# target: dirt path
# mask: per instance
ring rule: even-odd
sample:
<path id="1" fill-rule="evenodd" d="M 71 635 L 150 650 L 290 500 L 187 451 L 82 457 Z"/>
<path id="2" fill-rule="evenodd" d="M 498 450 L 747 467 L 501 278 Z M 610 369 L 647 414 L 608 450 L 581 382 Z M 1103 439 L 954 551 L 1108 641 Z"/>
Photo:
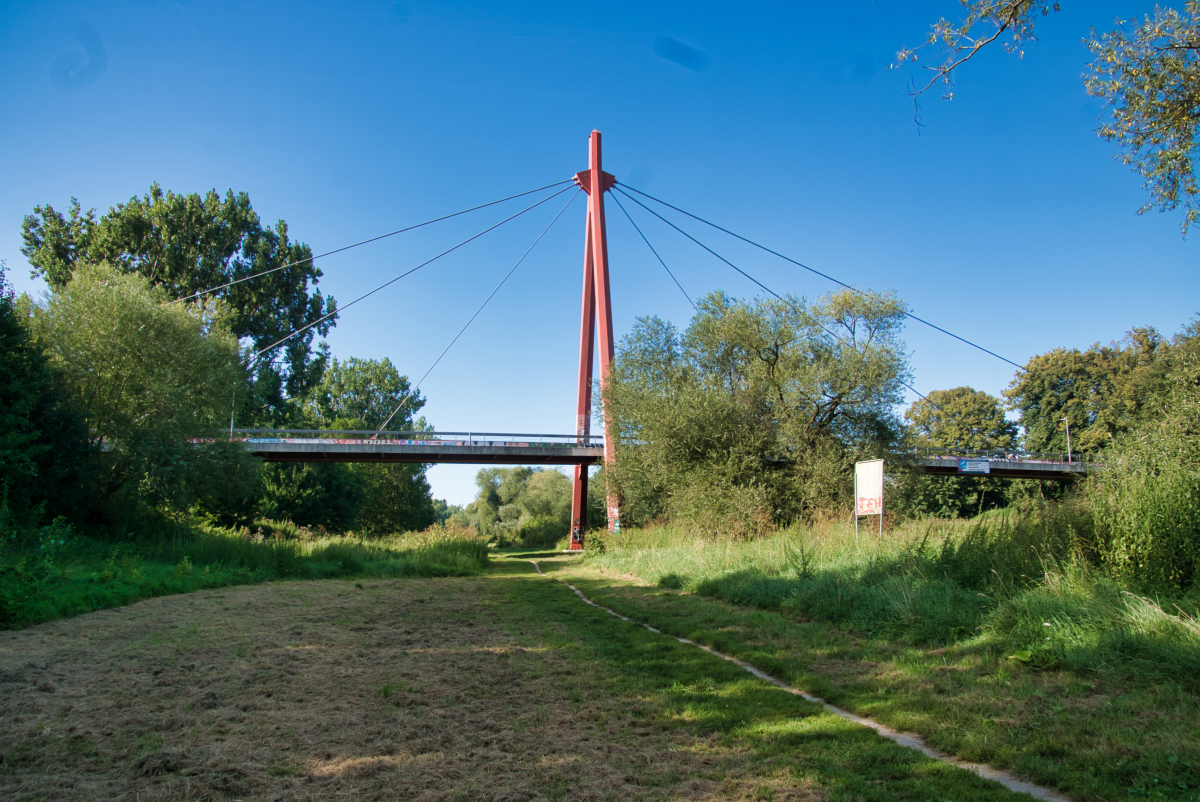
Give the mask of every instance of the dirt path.
<path id="1" fill-rule="evenodd" d="M 675 726 L 638 717 L 639 698 L 615 695 L 594 667 L 556 641 L 573 636 L 532 605 L 513 603 L 512 583 L 525 579 L 488 577 L 476 579 L 371 581 L 285 582 L 166 597 L 0 636 L 0 797 L 8 799 L 360 799 L 739 799 L 765 794 L 775 800 L 819 798 L 824 794 L 809 781 L 765 770 L 747 773 L 747 746 L 698 732 L 683 719 Z"/>

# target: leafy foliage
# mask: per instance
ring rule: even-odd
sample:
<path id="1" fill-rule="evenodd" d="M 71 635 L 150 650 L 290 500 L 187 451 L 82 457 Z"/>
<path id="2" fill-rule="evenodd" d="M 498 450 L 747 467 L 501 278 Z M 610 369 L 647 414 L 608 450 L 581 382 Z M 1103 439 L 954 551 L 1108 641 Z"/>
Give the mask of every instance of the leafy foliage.
<path id="1" fill-rule="evenodd" d="M 341 429 L 377 429 L 386 423 L 393 431 L 417 431 L 426 429 L 424 418 L 414 419 L 414 414 L 427 403 L 418 393 L 412 391 L 407 377 L 401 375 L 389 359 L 373 360 L 352 357 L 344 361 L 332 359 L 317 382 L 302 401 L 306 422 L 318 428 Z"/>
<path id="2" fill-rule="evenodd" d="M 426 466 L 411 464 L 357 465 L 353 471 L 362 483 L 364 501 L 358 511 L 354 525 L 355 531 L 368 535 L 422 530 L 437 522 L 430 486 L 426 477 Z"/>
<path id="3" fill-rule="evenodd" d="M 257 465 L 240 446 L 222 442 L 195 443 L 190 440 L 214 434 L 227 418 L 233 389 L 244 377 L 235 342 L 218 304 L 192 306 L 167 303 L 166 294 L 140 275 L 120 273 L 106 266 L 81 265 L 34 317 L 50 363 L 61 373 L 72 403 L 86 412 L 89 444 L 100 460 L 92 476 L 99 497 L 128 503 L 184 509 L 199 499 L 235 499 L 245 495 L 253 485 Z"/>
<path id="4" fill-rule="evenodd" d="M 1156 205 L 1164 211 L 1184 207 L 1183 232 L 1200 219 L 1200 185 L 1197 181 L 1197 158 L 1200 154 L 1200 0 L 1187 0 L 1182 10 L 1158 7 L 1140 23 L 1134 19 L 1108 33 L 1091 32 L 1088 45 L 1094 57 L 1085 81 L 1090 94 L 1108 102 L 1112 117 L 1097 133 L 1120 148 L 1118 158 L 1145 178 L 1144 187 L 1152 199 L 1139 210 L 1144 213 Z"/>
<path id="5" fill-rule="evenodd" d="M 373 535 L 422 530 L 437 520 L 424 465 L 319 464 L 315 465 L 268 465 L 265 469 L 264 489 L 255 511 L 261 516 L 274 519 L 288 519 L 307 526 L 324 526 L 333 531 L 353 531 Z M 411 389 L 407 377 L 401 375 L 390 360 L 349 359 L 342 361 L 330 359 L 319 381 L 298 401 L 301 425 L 324 429 L 375 430 L 390 418 L 389 426 L 396 430 L 425 431 L 430 428 L 424 418 L 413 418 L 426 401 Z"/>
<path id="6" fill-rule="evenodd" d="M 1200 579 L 1200 365 L 1200 332 L 1195 324 L 1176 338 L 1170 374 L 1170 395 L 1154 403 L 1154 413 L 1120 437 L 1106 453 L 1106 469 L 1094 476 L 1090 487 L 1097 523 L 1099 551 L 1115 577 L 1156 590 L 1187 589 Z"/>
<path id="7" fill-rule="evenodd" d="M 182 299 L 271 269 L 277 272 L 227 286 L 212 294 L 229 309 L 228 325 L 235 336 L 274 361 L 281 353 L 289 369 L 282 376 L 288 395 L 300 396 L 320 373 L 310 363 L 313 336 L 326 334 L 336 321 L 336 303 L 313 288 L 322 274 L 314 265 L 310 247 L 290 241 L 286 224 L 280 220 L 273 229 L 263 226 L 246 193 L 227 192 L 223 199 L 213 190 L 203 196 L 176 194 L 153 184 L 146 196 L 132 198 L 97 218 L 93 208 L 85 212 L 73 197 L 66 216 L 48 204 L 36 207 L 23 221 L 24 252 L 37 276 L 44 277 L 52 289 L 64 288 L 80 265 L 108 263 L 121 272 L 141 274 L 171 299 Z M 270 347 L 285 336 L 307 325 L 312 327 L 278 347 Z M 279 374 L 278 369 L 269 361 L 262 370 Z"/>
<path id="8" fill-rule="evenodd" d="M 939 82 L 947 88 L 943 99 L 953 99 L 952 82 L 954 69 L 974 57 L 980 50 L 998 40 L 1008 52 L 1023 56 L 1025 45 L 1035 40 L 1035 21 L 1038 16 L 1044 16 L 1060 10 L 1060 3 L 1043 0 L 959 0 L 967 10 L 962 19 L 954 22 L 941 18 L 933 25 L 927 40 L 927 45 L 941 48 L 941 64 L 927 67 L 933 74 L 928 83 L 913 94 L 920 95 Z M 918 62 L 918 48 L 901 50 L 897 54 L 897 65 L 910 61 Z"/>
<path id="9" fill-rule="evenodd" d="M 958 449 L 1011 449 L 1016 445 L 1017 425 L 1006 419 L 1000 399 L 969 387 L 960 387 L 949 390 L 930 392 L 926 398 L 917 400 L 905 413 L 914 442 L 918 446 Z M 1003 479 L 976 477 L 945 477 L 911 476 L 903 489 L 903 505 L 912 513 L 945 517 L 964 517 L 1006 505 L 1009 482 Z"/>
<path id="10" fill-rule="evenodd" d="M 909 370 L 899 334 L 905 307 L 893 297 L 841 291 L 811 306 L 796 298 L 741 301 L 717 292 L 700 301 L 697 313 L 682 338 L 672 325 L 656 318 L 640 319 L 620 344 L 604 398 L 617 451 L 617 464 L 612 479 L 626 498 L 626 516 L 636 523 L 669 513 L 700 527 L 742 534 L 761 532 L 845 497 L 847 469 L 857 456 L 880 453 L 899 437 L 899 423 L 893 412 Z"/>
<path id="11" fill-rule="evenodd" d="M 1152 401 L 1166 390 L 1167 355 L 1170 349 L 1158 332 L 1151 328 L 1134 328 L 1123 342 L 1102 346 L 1098 343 L 1085 351 L 1074 349 L 1056 349 L 1031 359 L 1023 372 L 1016 375 L 1005 394 L 1011 404 L 1020 414 L 1025 448 L 1032 451 L 1067 451 L 1065 418 L 1070 420 L 1072 448 L 1076 453 L 1094 453 L 1108 446 L 1114 436 L 1127 430 L 1154 408 Z"/>
<path id="12" fill-rule="evenodd" d="M 0 526 L 35 526 L 49 505 L 51 513 L 73 512 L 80 502 L 80 489 L 86 456 L 85 432 L 81 417 L 68 407 L 62 395 L 57 377 L 31 335 L 27 312 L 22 311 L 5 283 L 3 267 L 0 263 L 0 492 L 6 515 Z"/>
<path id="13" fill-rule="evenodd" d="M 504 545 L 516 543 L 526 547 L 550 547 L 569 533 L 572 486 L 570 479 L 558 471 L 514 467 L 483 469 L 476 474 L 476 483 L 479 489 L 476 499 L 464 509 L 450 516 L 449 521 L 452 525 L 469 526 Z M 593 492 L 589 500 L 593 509 L 589 509 L 589 518 L 593 520 L 603 515 L 598 493 Z"/>
<path id="14" fill-rule="evenodd" d="M 959 387 L 949 390 L 930 392 L 927 397 L 915 401 L 904 416 L 913 429 L 919 444 L 959 449 L 1011 449 L 1016 445 L 1017 425 L 1006 419 L 1000 399 L 969 387 Z"/>
<path id="15" fill-rule="evenodd" d="M 1181 8 L 1158 7 L 1141 22 L 1133 18 L 1106 33 L 1090 30 L 1085 41 L 1093 56 L 1085 75 L 1086 90 L 1106 102 L 1111 117 L 1097 129 L 1097 134 L 1118 146 L 1117 158 L 1143 176 L 1150 201 L 1139 211 L 1183 209 L 1182 233 L 1200 218 L 1200 186 L 1197 182 L 1196 163 L 1200 148 L 1200 0 L 1185 0 Z M 1035 39 L 1036 19 L 1059 9 L 1059 3 L 1042 0 L 959 0 L 967 11 L 959 21 L 938 20 L 932 28 L 926 45 L 939 48 L 940 63 L 928 68 L 934 73 L 929 82 L 912 94 L 917 97 L 939 82 L 947 88 L 944 99 L 952 99 L 953 71 L 989 44 L 1000 40 L 1008 51 L 1022 55 L 1024 47 Z M 897 55 L 897 65 L 917 61 L 920 48 L 901 50 Z"/>

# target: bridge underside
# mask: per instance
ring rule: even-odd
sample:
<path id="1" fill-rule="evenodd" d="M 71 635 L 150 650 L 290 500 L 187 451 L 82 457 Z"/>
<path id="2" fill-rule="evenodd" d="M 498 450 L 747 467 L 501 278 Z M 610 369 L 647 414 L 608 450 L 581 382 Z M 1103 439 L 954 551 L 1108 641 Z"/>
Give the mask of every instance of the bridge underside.
<path id="1" fill-rule="evenodd" d="M 249 442 L 245 445 L 251 453 L 267 462 L 306 462 L 494 464 L 511 465 L 592 465 L 603 460 L 603 448 L 585 447 L 520 445 L 405 445 L 365 440 L 354 442 Z"/>
<path id="2" fill-rule="evenodd" d="M 937 476 L 988 476 L 1002 478 L 1016 478 L 1061 481 L 1070 481 L 1084 475 L 1089 471 L 1085 463 L 989 459 L 989 473 L 959 472 L 959 457 L 917 459 L 916 463 L 926 474 Z"/>

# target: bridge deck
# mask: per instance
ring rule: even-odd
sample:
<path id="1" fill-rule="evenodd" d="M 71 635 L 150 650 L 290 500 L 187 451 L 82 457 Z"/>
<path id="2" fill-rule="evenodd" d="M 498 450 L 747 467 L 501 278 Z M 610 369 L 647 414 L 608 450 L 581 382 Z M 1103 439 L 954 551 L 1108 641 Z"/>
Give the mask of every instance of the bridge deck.
<path id="1" fill-rule="evenodd" d="M 291 436 L 318 433 L 314 431 L 287 431 L 241 430 L 250 436 L 242 439 L 250 452 L 268 462 L 441 463 L 480 464 L 560 465 L 595 464 L 603 460 L 603 448 L 595 438 L 579 438 L 573 436 L 503 434 L 504 439 L 492 439 L 496 434 L 385 432 L 373 438 L 374 432 L 321 432 L 321 437 Z M 360 436 L 356 437 L 331 437 L 330 434 Z"/>
<path id="2" fill-rule="evenodd" d="M 989 476 L 1003 478 L 1020 478 L 1068 481 L 1096 470 L 1096 464 L 1088 461 L 1041 459 L 1022 454 L 993 454 L 967 457 L 932 454 L 917 454 L 913 461 L 926 474 L 938 476 Z M 987 470 L 963 470 L 961 466 L 965 462 L 975 463 L 978 469 L 980 463 L 986 463 Z"/>

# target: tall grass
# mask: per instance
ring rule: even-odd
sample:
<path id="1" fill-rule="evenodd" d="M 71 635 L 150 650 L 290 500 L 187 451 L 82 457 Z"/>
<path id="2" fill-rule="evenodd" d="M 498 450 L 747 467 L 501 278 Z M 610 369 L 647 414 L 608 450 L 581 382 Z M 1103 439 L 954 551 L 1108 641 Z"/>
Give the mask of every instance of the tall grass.
<path id="1" fill-rule="evenodd" d="M 1200 638 L 1196 596 L 1153 599 L 1133 594 L 1090 563 L 1091 515 L 1069 505 L 1052 505 L 1030 512 L 995 515 L 971 522 L 942 520 L 912 521 L 886 530 L 880 540 L 874 531 L 863 531 L 856 545 L 852 524 L 828 520 L 808 528 L 794 528 L 752 540 L 713 540 L 665 527 L 601 535 L 586 558 L 592 565 L 666 587 L 836 624 L 868 635 L 921 645 L 941 646 L 970 641 L 993 643 L 1042 665 L 1091 670 L 1137 670 L 1153 677 L 1172 677 L 1200 687 Z"/>
<path id="2" fill-rule="evenodd" d="M 75 614 L 127 604 L 145 598 L 210 588 L 280 579 L 316 579 L 340 577 L 439 577 L 473 575 L 484 571 L 489 557 L 486 543 L 466 532 L 438 527 L 425 531 L 369 540 L 353 537 L 318 537 L 305 540 L 263 537 L 209 527 L 179 528 L 169 537 L 111 542 L 74 537 L 60 527 L 48 527 L 39 540 L 6 550 L 0 563 L 0 628 L 16 628 Z"/>

